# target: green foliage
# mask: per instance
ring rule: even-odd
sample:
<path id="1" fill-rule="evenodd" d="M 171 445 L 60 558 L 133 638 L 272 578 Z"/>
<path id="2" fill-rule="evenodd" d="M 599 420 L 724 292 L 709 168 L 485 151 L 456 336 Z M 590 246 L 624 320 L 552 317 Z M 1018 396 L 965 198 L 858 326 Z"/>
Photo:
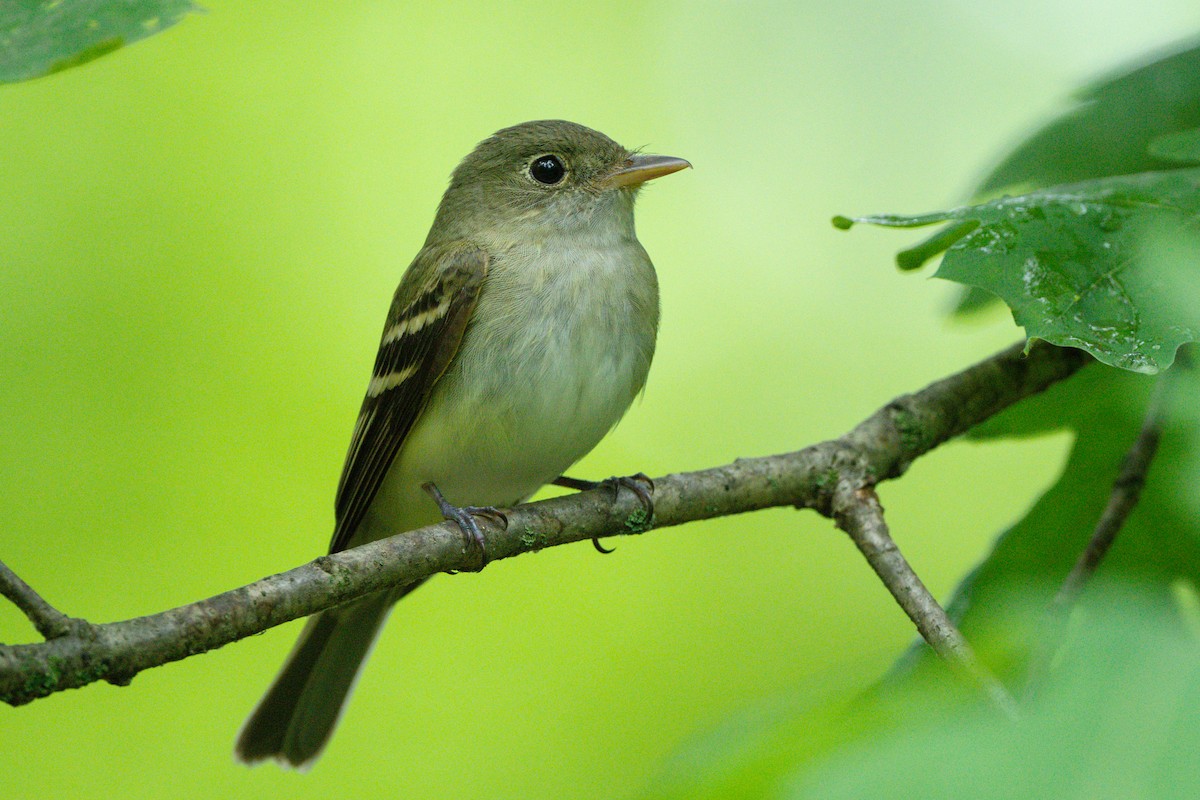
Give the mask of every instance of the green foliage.
<path id="1" fill-rule="evenodd" d="M 1192 45 L 1103 79 L 1077 93 L 1077 105 L 1030 136 L 1005 157 L 982 182 L 977 193 L 986 196 L 1020 187 L 1039 187 L 1156 170 L 1171 166 L 1172 157 L 1156 151 L 1152 144 L 1162 136 L 1200 127 L 1200 46 Z"/>
<path id="2" fill-rule="evenodd" d="M 0 3 L 0 82 L 10 83 L 39 77 L 83 64 L 172 26 L 197 7 L 188 0 L 22 0 L 18 2 Z"/>
<path id="3" fill-rule="evenodd" d="M 996 297 L 1004 301 L 1029 337 L 1085 349 L 1106 364 L 1151 374 L 1172 364 L 1178 345 L 1195 340 L 1200 329 L 1200 291 L 1195 276 L 1200 257 L 1200 242 L 1193 233 L 1200 208 L 1200 170 L 1171 168 L 1200 161 L 1200 46 L 1193 46 L 1095 84 L 1080 94 L 1081 104 L 1045 126 L 1012 151 L 982 183 L 977 193 L 986 196 L 1013 187 L 1041 187 L 1017 196 L 931 214 L 834 217 L 834 225 L 844 229 L 859 221 L 890 227 L 915 227 L 953 220 L 950 225 L 896 257 L 901 269 L 915 269 L 942 252 L 946 254 L 936 276 L 971 286 L 959 302 L 958 312 L 970 312 L 986 306 Z"/>
<path id="4" fill-rule="evenodd" d="M 1034 184 L 1048 177 L 1091 177 L 1081 183 L 1047 188 L 950 211 L 917 216 L 881 215 L 858 220 L 891 227 L 910 227 L 950 220 L 952 224 L 899 257 L 903 266 L 915 266 L 945 250 L 937 276 L 971 285 L 1005 301 L 1030 336 L 1085 349 L 1105 363 L 1136 372 L 1155 372 L 1172 365 L 1178 346 L 1195 340 L 1200 329 L 1199 242 L 1193 233 L 1200 210 L 1200 170 L 1189 168 L 1125 174 L 1149 163 L 1147 153 L 1132 154 L 1098 121 L 1143 110 L 1148 117 L 1130 133 L 1159 160 L 1188 163 L 1200 160 L 1200 132 L 1189 126 L 1200 103 L 1199 48 L 1180 53 L 1100 85 L 1086 95 L 1095 104 L 1067 115 L 1045 129 L 1095 155 L 1090 167 L 1068 160 L 1044 130 L 1017 149 L 985 184 Z M 962 582 L 948 609 L 995 670 L 1008 679 L 1022 680 L 1039 613 L 1018 620 L 1005 610 L 1005 594 L 1012 585 L 1027 584 L 1031 609 L 1045 606 L 1053 590 L 1082 550 L 1104 506 L 1120 461 L 1136 437 L 1147 403 L 1151 381 L 1125 372 L 1097 367 L 1006 412 L 970 434 L 977 439 L 1035 435 L 1065 428 L 1077 436 L 1063 474 L 1024 517 L 998 538 L 991 554 Z M 1170 372 L 1162 444 L 1143 496 L 1106 561 L 1105 575 L 1136 579 L 1164 593 L 1175 579 L 1200 580 L 1200 452 L 1200 379 L 1192 369 L 1176 368 Z M 932 656 L 917 647 L 898 665 L 897 679 L 931 668 Z M 835 222 L 846 228 L 853 221 L 839 217 Z"/>
<path id="5" fill-rule="evenodd" d="M 1077 94 L 1078 104 L 1040 129 L 1009 153 L 978 187 L 976 196 L 991 197 L 1002 191 L 1012 191 L 1169 168 L 1183 161 L 1195 163 L 1196 126 L 1200 125 L 1200 48 L 1192 46 L 1115 73 Z M 962 294 L 956 310 L 960 313 L 971 313 L 993 304 L 995 296 L 974 286 Z"/>
<path id="6" fill-rule="evenodd" d="M 1073 379 L 1013 408 L 972 432 L 976 440 L 1035 435 L 1067 427 L 1077 436 L 1062 475 L 1023 517 L 998 538 L 989 556 L 961 583 L 947 609 L 993 669 L 1016 684 L 1024 680 L 1029 653 L 1042 612 L 1083 548 L 1103 509 L 1121 460 L 1136 437 L 1155 379 L 1094 365 Z M 1162 441 L 1140 500 L 1104 562 L 1099 579 L 1138 583 L 1144 593 L 1166 596 L 1177 581 L 1200 583 L 1200 422 L 1194 398 L 1200 393 L 1200 379 L 1195 370 L 1178 368 L 1161 378 L 1171 381 L 1164 401 Z M 940 668 L 928 650 L 914 647 L 892 676 L 898 678 Z M 1010 611 L 1012 586 L 1022 586 L 1029 614 L 1018 616 Z"/>
<path id="7" fill-rule="evenodd" d="M 786 778 L 776 796 L 794 798 L 993 798 L 1044 797 L 1067 798 L 1190 798 L 1200 795 L 1200 771 L 1195 768 L 1194 750 L 1200 731 L 1200 640 L 1183 623 L 1177 604 L 1136 593 L 1112 592 L 1100 602 L 1078 609 L 1073 620 L 1075 630 L 1053 671 L 1023 706 L 1024 718 L 1016 726 L 990 709 L 964 703 L 949 709 L 939 703 L 940 691 L 929 688 L 908 698 L 909 718 L 876 736 L 846 748 L 812 770 Z"/>
<path id="8" fill-rule="evenodd" d="M 646 796 L 658 800 L 693 798 L 768 798 L 783 800 L 854 798 L 1110 798 L 1191 798 L 1200 790 L 1200 776 L 1192 755 L 1200 730 L 1200 644 L 1194 628 L 1195 595 L 1189 584 L 1166 598 L 1125 586 L 1075 610 L 1067 643 L 1048 676 L 1022 707 L 1023 718 L 1015 725 L 991 707 L 967 698 L 943 674 L 893 685 L 852 701 L 829 698 L 782 698 L 730 723 L 680 753 Z M 1008 600 L 1015 616 L 1032 611 L 1022 584 Z"/>
<path id="9" fill-rule="evenodd" d="M 849 744 L 805 750 L 791 774 L 776 769 L 765 797 L 1192 797 L 1199 787 L 1189 752 L 1197 736 L 1195 590 L 1200 574 L 1200 376 L 1175 351 L 1200 336 L 1200 242 L 1194 233 L 1200 213 L 1200 66 L 1200 48 L 1190 49 L 1097 85 L 1081 95 L 1086 102 L 1020 144 L 983 183 L 981 195 L 1012 187 L 1047 187 L 944 212 L 834 219 L 843 228 L 860 221 L 891 227 L 951 223 L 897 258 L 901 268 L 915 268 L 944 252 L 936 276 L 974 287 L 963 303 L 976 306 L 1001 298 L 1030 337 L 1085 349 L 1103 363 L 1000 415 L 970 434 L 977 441 L 1072 430 L 1076 438 L 1062 475 L 1025 515 L 998 538 L 992 550 L 959 586 L 947 608 L 984 662 L 1015 691 L 1032 690 L 1017 728 L 971 702 L 944 701 L 945 668 L 925 645 L 915 645 L 877 690 L 853 703 L 854 712 L 806 721 L 851 732 Z M 1046 607 L 1087 542 L 1108 498 L 1121 461 L 1138 434 L 1155 381 L 1165 381 L 1161 444 L 1141 498 L 1091 586 L 1068 641 L 1047 640 Z M 1045 651 L 1059 653 L 1051 676 L 1031 680 L 1031 657 Z M 885 699 L 889 723 L 865 732 L 857 720 L 872 715 Z M 1171 368 L 1157 379 L 1141 376 Z"/>
<path id="10" fill-rule="evenodd" d="M 941 212 L 915 216 L 885 215 L 859 217 L 853 221 L 906 228 L 953 220 L 966 224 L 951 226 L 919 247 L 920 260 L 932 256 L 931 248 L 948 247 L 936 276 L 983 289 L 1005 301 L 1029 337 L 1083 349 L 1107 364 L 1150 374 L 1171 365 L 1177 348 L 1200 337 L 1200 241 L 1191 234 L 1200 220 L 1200 168 L 1109 177 Z M 845 228 L 852 221 L 840 218 L 836 221 Z"/>
<path id="11" fill-rule="evenodd" d="M 1163 160 L 1188 163 L 1195 163 L 1200 162 L 1200 129 L 1190 129 L 1160 136 L 1152 141 L 1149 146 L 1149 152 L 1154 156 Z"/>

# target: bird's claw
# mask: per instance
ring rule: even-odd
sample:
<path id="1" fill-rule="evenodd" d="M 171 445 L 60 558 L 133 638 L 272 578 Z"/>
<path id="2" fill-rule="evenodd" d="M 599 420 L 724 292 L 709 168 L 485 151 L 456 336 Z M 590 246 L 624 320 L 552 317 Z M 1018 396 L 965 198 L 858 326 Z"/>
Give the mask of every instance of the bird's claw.
<path id="1" fill-rule="evenodd" d="M 434 483 L 428 482 L 420 487 L 429 494 L 437 504 L 445 520 L 456 522 L 468 543 L 477 547 L 480 555 L 479 569 L 486 565 L 487 561 L 486 541 L 475 517 L 479 516 L 487 518 L 506 530 L 508 523 L 507 517 L 495 507 L 487 506 L 455 506 L 448 501 Z"/>
<path id="2" fill-rule="evenodd" d="M 645 525 L 648 528 L 654 514 L 654 502 L 653 498 L 654 484 L 652 479 L 644 473 L 639 472 L 631 476 L 611 477 L 603 481 L 591 481 L 561 476 L 551 482 L 555 485 L 585 491 L 606 487 L 611 490 L 613 502 L 617 501 L 621 487 L 629 490 L 637 497 L 643 508 Z M 614 550 L 601 546 L 598 537 L 592 537 L 592 543 L 597 551 L 604 554 L 610 554 Z"/>
<path id="3" fill-rule="evenodd" d="M 614 503 L 618 495 L 620 486 L 629 489 L 640 501 L 646 513 L 647 521 L 653 517 L 654 509 L 653 491 L 655 487 L 652 479 L 644 473 L 639 472 L 631 476 L 617 477 L 611 478 L 604 482 L 613 486 Z"/>

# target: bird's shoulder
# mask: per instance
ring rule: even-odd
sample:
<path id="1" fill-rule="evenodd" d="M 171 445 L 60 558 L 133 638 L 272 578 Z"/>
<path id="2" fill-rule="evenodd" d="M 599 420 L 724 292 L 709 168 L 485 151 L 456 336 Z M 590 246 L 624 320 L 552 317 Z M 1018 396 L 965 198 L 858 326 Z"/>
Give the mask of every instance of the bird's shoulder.
<path id="1" fill-rule="evenodd" d="M 404 274 L 394 294 L 384 333 L 405 319 L 429 310 L 422 307 L 432 303 L 434 308 L 463 291 L 477 291 L 487 275 L 489 265 L 492 260 L 484 247 L 469 240 L 460 239 L 423 246 Z"/>

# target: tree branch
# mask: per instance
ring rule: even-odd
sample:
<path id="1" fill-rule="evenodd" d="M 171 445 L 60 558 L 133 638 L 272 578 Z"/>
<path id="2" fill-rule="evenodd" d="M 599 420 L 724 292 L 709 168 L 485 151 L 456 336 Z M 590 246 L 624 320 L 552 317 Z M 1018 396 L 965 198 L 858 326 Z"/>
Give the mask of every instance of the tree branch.
<path id="1" fill-rule="evenodd" d="M 472 569 L 478 559 L 455 524 L 442 523 L 319 558 L 307 564 L 207 599 L 146 617 L 88 627 L 85 634 L 64 636 L 36 644 L 0 646 L 0 698 L 13 706 L 101 679 L 124 686 L 140 671 L 194 655 L 382 589 L 405 585 L 438 572 Z M 724 466 L 655 479 L 655 526 L 663 527 L 777 506 L 807 507 L 833 517 L 838 492 L 855 491 L 901 475 L 916 458 L 1016 402 L 1074 373 L 1091 359 L 1081 352 L 1036 343 L 1025 357 L 1019 344 L 917 393 L 894 400 L 844 436 L 791 453 L 745 459 Z M 625 492 L 614 503 L 609 492 L 595 491 L 523 505 L 507 511 L 507 528 L 480 519 L 490 561 L 580 540 L 642 532 L 648 528 L 640 501 Z"/>
<path id="2" fill-rule="evenodd" d="M 911 567 L 890 535 L 877 494 L 872 487 L 854 488 L 844 483 L 834 496 L 834 518 L 838 527 L 847 532 L 886 587 L 916 626 L 921 635 L 940 657 L 979 686 L 999 709 L 1011 719 L 1018 717 L 1016 702 L 1001 682 L 980 664 L 966 640 Z"/>
<path id="3" fill-rule="evenodd" d="M 4 562 L 0 560 L 0 593 L 20 609 L 44 638 L 53 639 L 73 633 L 82 633 L 81 626 L 86 627 L 87 623 L 81 620 L 75 620 L 61 613 L 47 602 L 23 580 L 12 571 Z"/>
<path id="4" fill-rule="evenodd" d="M 1068 611 L 1113 544 L 1117 535 L 1138 501 L 1161 438 L 1163 397 L 1170 375 L 1161 375 L 1157 382 L 1138 435 L 1122 461 L 1108 501 L 1089 541 L 1053 601 L 1055 608 L 1063 614 Z"/>
<path id="5" fill-rule="evenodd" d="M 1033 698 L 1040 680 L 1063 643 L 1070 614 L 1085 586 L 1094 574 L 1111 547 L 1129 515 L 1137 504 L 1149 470 L 1158 449 L 1162 431 L 1162 412 L 1171 372 L 1159 376 L 1138 434 L 1122 461 L 1109 498 L 1088 542 L 1047 609 L 1028 662 L 1023 699 L 1027 701 Z"/>

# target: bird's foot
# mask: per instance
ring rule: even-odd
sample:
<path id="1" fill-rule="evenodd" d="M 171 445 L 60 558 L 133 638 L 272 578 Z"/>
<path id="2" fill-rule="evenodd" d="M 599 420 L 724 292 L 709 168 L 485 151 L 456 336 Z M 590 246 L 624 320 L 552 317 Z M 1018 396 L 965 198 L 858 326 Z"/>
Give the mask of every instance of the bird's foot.
<path id="1" fill-rule="evenodd" d="M 632 517 L 626 524 L 638 532 L 643 532 L 651 527 L 654 511 L 654 502 L 653 497 L 654 481 L 642 472 L 631 476 L 612 477 L 602 481 L 591 481 L 561 476 L 552 481 L 553 485 L 584 491 L 607 487 L 612 491 L 612 499 L 615 504 L 622 486 L 631 491 L 638 499 L 642 506 L 642 510 L 636 519 Z M 592 542 L 597 551 L 605 555 L 614 551 L 602 546 L 598 538 L 593 537 Z"/>
<path id="2" fill-rule="evenodd" d="M 478 569 L 481 570 L 487 563 L 486 541 L 475 517 L 479 516 L 487 518 L 503 528 L 507 528 L 508 521 L 506 516 L 494 506 L 455 506 L 448 501 L 434 483 L 428 481 L 420 487 L 429 494 L 437 504 L 441 513 L 446 520 L 454 522 L 458 525 L 469 545 L 477 547 L 480 556 Z"/>

